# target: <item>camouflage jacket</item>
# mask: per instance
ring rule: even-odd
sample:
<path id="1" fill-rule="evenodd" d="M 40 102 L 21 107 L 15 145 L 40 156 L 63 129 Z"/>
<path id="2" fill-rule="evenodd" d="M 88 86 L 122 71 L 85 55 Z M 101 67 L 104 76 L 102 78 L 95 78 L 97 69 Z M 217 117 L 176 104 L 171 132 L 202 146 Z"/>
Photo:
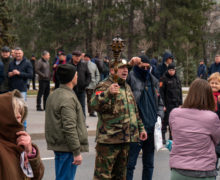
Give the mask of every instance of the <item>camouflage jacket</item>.
<path id="1" fill-rule="evenodd" d="M 99 143 L 110 144 L 114 144 L 134 142 L 139 142 L 139 133 L 144 131 L 144 127 L 142 122 L 139 116 L 137 106 L 133 95 L 130 86 L 125 82 L 121 85 L 119 82 L 120 88 L 120 93 L 116 95 L 110 94 L 109 89 L 110 86 L 113 82 L 111 75 L 109 78 L 103 81 L 98 84 L 91 99 L 91 105 L 98 113 L 98 119 L 96 137 L 96 141 Z"/>

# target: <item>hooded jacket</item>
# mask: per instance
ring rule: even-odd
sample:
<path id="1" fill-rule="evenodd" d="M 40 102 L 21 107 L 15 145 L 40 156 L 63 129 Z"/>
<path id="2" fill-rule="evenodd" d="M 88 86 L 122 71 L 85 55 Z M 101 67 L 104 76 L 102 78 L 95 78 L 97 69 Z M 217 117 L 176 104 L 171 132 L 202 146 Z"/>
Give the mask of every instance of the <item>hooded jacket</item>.
<path id="1" fill-rule="evenodd" d="M 173 55 L 169 53 L 165 52 L 167 53 L 164 53 L 163 57 L 163 61 L 162 62 L 158 67 L 156 72 L 156 76 L 159 80 L 167 70 L 167 65 L 165 63 L 168 58 L 169 58 L 173 59 Z"/>
<path id="2" fill-rule="evenodd" d="M 12 102 L 12 99 L 14 96 L 21 97 L 20 93 L 17 91 L 12 91 L 14 92 L 5 93 L 0 95 L 0 115 L 1 113 L 0 120 L 0 174 L 0 179 L 3 180 L 22 180 L 26 178 L 26 177 L 21 169 L 20 164 L 20 156 L 24 149 L 16 144 L 17 137 L 16 133 L 24 130 L 23 125 L 17 121 L 14 114 L 14 110 Z M 40 180 L 42 177 L 44 172 L 44 168 L 42 163 L 40 159 L 39 152 L 36 146 L 34 145 L 33 145 L 37 151 L 37 157 L 29 160 L 30 163 L 34 174 L 34 178 L 31 179 Z M 25 117 L 24 115 L 23 120 Z"/>
<path id="3" fill-rule="evenodd" d="M 142 94 L 146 88 L 146 86 L 148 90 L 148 81 L 149 80 L 151 85 L 151 91 L 153 95 L 153 98 L 152 98 L 156 106 L 153 110 L 156 111 L 155 116 L 159 115 L 162 119 L 164 115 L 163 106 L 164 108 L 163 103 L 159 93 L 159 84 L 157 79 L 150 73 L 149 74 L 149 78 L 147 81 L 147 79 L 144 78 L 135 72 L 135 68 L 136 70 L 135 66 L 134 69 L 130 72 L 128 76 L 127 81 L 130 86 L 134 96 L 135 100 L 138 105 L 140 114 L 144 125 L 146 130 L 147 130 L 147 133 L 152 133 L 153 129 L 153 128 L 151 127 L 155 125 L 155 121 L 147 116 L 143 116 L 143 113 L 147 108 L 140 107 L 141 98 L 143 98 Z M 145 101 L 146 104 L 150 106 L 151 106 L 150 101 Z M 152 120 L 150 122 L 146 120 L 146 117 L 150 119 Z M 148 113 L 145 114 L 149 115 Z"/>

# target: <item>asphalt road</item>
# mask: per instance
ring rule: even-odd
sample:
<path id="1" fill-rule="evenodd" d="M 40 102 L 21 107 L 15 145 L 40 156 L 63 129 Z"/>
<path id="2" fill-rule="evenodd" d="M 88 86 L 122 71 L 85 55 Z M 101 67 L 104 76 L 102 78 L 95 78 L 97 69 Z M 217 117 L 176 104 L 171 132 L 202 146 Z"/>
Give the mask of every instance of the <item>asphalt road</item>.
<path id="1" fill-rule="evenodd" d="M 44 138 L 44 112 L 36 112 L 36 97 L 29 97 L 27 102 L 29 111 L 29 114 L 27 118 L 28 122 L 28 131 L 32 136 L 34 143 L 38 145 L 45 168 L 45 172 L 43 180 L 51 180 L 55 179 L 54 155 L 52 151 L 48 151 L 46 146 L 46 142 Z M 78 167 L 75 180 L 92 180 L 93 176 L 94 167 L 95 159 L 95 136 L 89 136 L 89 153 L 83 153 L 83 164 Z M 169 152 L 165 149 L 155 153 L 154 171 L 153 180 L 170 180 L 169 157 Z M 139 156 L 134 175 L 134 180 L 141 180 L 142 167 L 142 163 L 141 154 Z M 90 132 L 95 132 L 97 120 L 97 118 L 92 118 L 87 116 L 87 123 L 90 127 L 88 129 L 89 134 L 96 134 Z M 218 176 L 216 180 L 220 180 L 220 176 Z"/>
<path id="2" fill-rule="evenodd" d="M 36 97 L 28 97 L 27 101 L 29 112 L 27 119 L 28 129 L 27 127 L 28 133 L 32 134 L 33 142 L 38 145 L 45 168 L 44 180 L 51 180 L 55 179 L 54 155 L 52 151 L 48 151 L 46 146 L 46 142 L 44 138 L 44 130 L 45 112 L 36 112 Z M 76 180 L 92 180 L 93 176 L 94 167 L 95 159 L 95 136 L 89 136 L 89 153 L 83 153 L 83 164 L 78 167 L 76 175 Z M 155 155 L 155 168 L 153 180 L 170 180 L 169 159 L 169 152 L 166 150 L 157 152 Z M 96 133 L 90 133 L 95 131 L 96 129 L 97 118 L 94 118 L 87 116 L 87 123 L 90 127 L 87 129 L 90 135 Z M 134 175 L 134 180 L 141 180 L 142 166 L 141 154 L 139 157 Z"/>
<path id="3" fill-rule="evenodd" d="M 75 180 L 92 180 L 93 176 L 94 167 L 95 159 L 95 141 L 94 143 L 95 137 L 93 136 L 89 136 L 89 145 L 90 145 L 89 149 L 90 153 L 84 153 L 82 154 L 83 158 L 83 164 L 78 167 Z M 55 179 L 55 174 L 54 159 L 54 155 L 52 151 L 48 151 L 46 147 L 46 143 L 44 139 L 40 139 L 42 140 L 34 140 L 33 142 L 37 144 L 40 149 L 41 157 L 43 161 L 45 168 L 45 172 L 43 180 L 51 180 Z M 169 152 L 166 150 L 162 150 L 155 154 L 155 169 L 153 179 L 156 180 L 168 180 L 170 179 L 169 160 Z M 140 153 L 138 160 L 136 168 L 134 175 L 134 180 L 141 180 L 142 166 L 142 162 L 141 155 Z"/>

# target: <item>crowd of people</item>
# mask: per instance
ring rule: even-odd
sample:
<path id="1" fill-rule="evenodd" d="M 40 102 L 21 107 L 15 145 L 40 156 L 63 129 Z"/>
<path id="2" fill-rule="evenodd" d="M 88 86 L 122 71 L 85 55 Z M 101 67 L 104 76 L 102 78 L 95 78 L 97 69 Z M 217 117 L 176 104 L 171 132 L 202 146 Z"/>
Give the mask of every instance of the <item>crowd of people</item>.
<path id="1" fill-rule="evenodd" d="M 204 79 L 206 79 L 212 74 L 216 72 L 220 72 L 220 54 L 216 54 L 215 59 L 215 61 L 210 65 L 211 66 L 207 68 L 207 67 L 204 62 L 204 60 L 201 60 L 198 67 L 197 73 L 197 77 Z"/>
<path id="2" fill-rule="evenodd" d="M 27 110 L 25 103 L 30 80 L 32 80 L 34 90 L 38 88 L 35 85 L 37 73 L 39 85 L 36 103 L 36 111 L 45 111 L 45 136 L 48 149 L 54 151 L 55 161 L 55 172 L 57 180 L 74 179 L 78 165 L 82 163 L 83 159 L 81 153 L 89 151 L 86 118 L 86 95 L 89 116 L 94 117 L 98 116 L 96 135 L 96 154 L 94 174 L 93 180 L 115 179 L 122 180 L 132 180 L 138 156 L 142 149 L 142 180 L 153 180 L 155 141 L 154 137 L 155 123 L 162 120 L 162 134 L 163 144 L 166 144 L 166 137 L 167 127 L 169 127 L 169 140 L 173 141 L 170 156 L 171 180 L 200 179 L 214 180 L 217 175 L 217 164 L 220 153 L 220 123 L 219 119 L 220 113 L 220 68 L 218 68 L 220 61 L 220 56 L 216 55 L 214 64 L 209 68 L 208 81 L 206 80 L 206 68 L 201 61 L 198 72 L 198 78 L 191 83 L 187 97 L 183 103 L 181 82 L 177 74 L 173 55 L 167 52 L 163 56 L 161 64 L 157 65 L 157 60 L 144 55 L 134 57 L 130 60 L 120 59 L 115 63 L 106 57 L 101 61 L 97 55 L 94 59 L 90 54 L 74 51 L 70 54 L 66 55 L 64 51 L 59 51 L 50 67 L 50 54 L 47 50 L 43 51 L 39 60 L 33 55 L 30 60 L 25 58 L 23 50 L 18 47 L 12 50 L 5 45 L 1 50 L 0 65 L 0 144 L 1 148 L 0 155 L 0 179 L 10 180 L 16 177 L 35 179 L 42 179 L 44 167 L 41 161 L 38 147 L 32 143 L 30 135 L 26 132 L 27 124 L 26 116 Z M 53 92 L 50 92 L 50 84 L 51 78 L 55 85 Z M 7 168 L 6 163 L 10 163 L 12 168 Z M 43 97 L 43 107 L 41 104 Z"/>

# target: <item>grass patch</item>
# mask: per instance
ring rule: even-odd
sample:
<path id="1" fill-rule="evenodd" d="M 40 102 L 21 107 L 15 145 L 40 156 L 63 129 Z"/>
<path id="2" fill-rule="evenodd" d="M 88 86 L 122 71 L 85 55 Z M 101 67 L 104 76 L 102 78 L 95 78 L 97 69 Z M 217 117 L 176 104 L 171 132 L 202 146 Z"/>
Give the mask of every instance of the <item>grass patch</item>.
<path id="1" fill-rule="evenodd" d="M 38 91 L 39 90 L 28 90 L 27 93 L 27 95 L 36 95 L 37 97 Z M 50 87 L 50 91 L 51 93 L 54 89 L 54 87 Z"/>
<path id="2" fill-rule="evenodd" d="M 28 90 L 27 93 L 27 95 L 37 95 L 38 91 L 39 90 Z"/>
<path id="3" fill-rule="evenodd" d="M 183 94 L 188 94 L 188 91 L 182 91 Z"/>

